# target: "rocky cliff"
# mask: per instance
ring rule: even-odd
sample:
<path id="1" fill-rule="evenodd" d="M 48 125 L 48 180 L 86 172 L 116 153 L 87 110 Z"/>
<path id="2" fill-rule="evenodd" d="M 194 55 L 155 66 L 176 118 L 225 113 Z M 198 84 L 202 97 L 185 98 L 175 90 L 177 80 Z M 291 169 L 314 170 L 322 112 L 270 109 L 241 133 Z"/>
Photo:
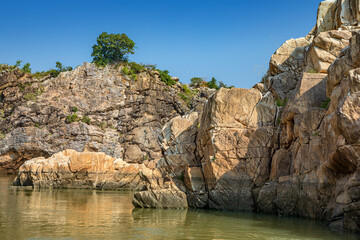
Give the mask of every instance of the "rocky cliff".
<path id="1" fill-rule="evenodd" d="M 49 186 L 60 187 L 125 188 L 141 190 L 134 195 L 133 205 L 140 207 L 188 207 L 255 211 L 282 215 L 308 217 L 327 221 L 331 227 L 359 232 L 360 228 L 360 92 L 360 60 L 359 1 L 354 0 L 323 1 L 319 7 L 316 26 L 305 38 L 287 40 L 271 57 L 269 69 L 262 82 L 249 89 L 221 89 L 212 94 L 207 90 L 200 90 L 191 109 L 177 98 L 179 87 L 169 88 L 158 80 L 155 72 L 142 73 L 137 82 L 130 82 L 115 69 L 106 68 L 101 71 L 89 63 L 57 78 L 28 83 L 27 77 L 17 73 L 2 72 L 1 80 L 3 117 L 1 126 L 5 134 L 0 146 L 2 169 L 17 169 L 25 160 L 35 157 L 41 157 L 26 162 L 21 168 L 15 183 L 19 185 Z M 91 125 L 80 122 L 66 123 L 66 116 L 71 115 L 74 105 L 78 108 L 78 116 L 91 118 Z M 37 90 L 44 93 L 35 95 L 35 100 L 21 100 L 26 92 Z M 79 152 L 69 150 L 50 156 L 54 153 L 67 148 L 75 149 Z M 109 156 L 90 152 L 105 152 Z"/>
<path id="2" fill-rule="evenodd" d="M 5 70 L 0 73 L 0 172 L 13 172 L 26 160 L 37 157 L 48 157 L 55 153 L 67 149 L 73 149 L 77 151 L 89 151 L 102 152 L 130 163 L 139 163 L 144 162 L 154 164 L 162 158 L 162 152 L 158 138 L 165 123 L 169 122 L 171 118 L 193 111 L 200 111 L 211 90 L 203 89 L 194 94 L 194 102 L 186 102 L 178 95 L 183 91 L 180 82 L 171 88 L 161 81 L 157 71 L 145 70 L 137 75 L 136 81 L 121 72 L 121 66 L 108 66 L 104 69 L 100 69 L 91 64 L 86 63 L 72 71 L 62 73 L 56 78 L 46 77 L 40 80 L 17 70 Z"/>

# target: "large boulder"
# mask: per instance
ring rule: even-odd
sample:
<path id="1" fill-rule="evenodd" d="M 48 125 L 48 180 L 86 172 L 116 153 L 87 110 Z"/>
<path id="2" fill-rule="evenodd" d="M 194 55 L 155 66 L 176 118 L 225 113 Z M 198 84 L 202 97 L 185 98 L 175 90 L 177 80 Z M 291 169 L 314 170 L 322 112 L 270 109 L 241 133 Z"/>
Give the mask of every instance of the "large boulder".
<path id="1" fill-rule="evenodd" d="M 146 168 L 144 164 L 128 164 L 120 159 L 116 159 L 101 152 L 78 152 L 69 149 L 53 155 L 47 159 L 43 157 L 35 158 L 27 161 L 20 167 L 18 175 L 14 181 L 14 185 L 25 186 L 60 188 L 76 188 L 103 189 L 114 190 L 119 189 L 140 190 L 147 186 L 146 185 L 152 181 L 156 181 L 162 177 L 157 170 L 151 170 Z"/>
<path id="2" fill-rule="evenodd" d="M 269 170 L 270 161 L 276 142 L 276 132 L 274 128 L 274 124 L 276 113 L 275 102 L 270 92 L 264 96 L 256 89 L 221 89 L 210 98 L 204 108 L 197 140 L 197 155 L 201 161 L 207 189 L 209 192 L 209 207 L 219 209 L 233 209 L 252 210 L 254 206 L 252 191 L 255 187 L 263 185 L 269 176 L 270 168 Z"/>

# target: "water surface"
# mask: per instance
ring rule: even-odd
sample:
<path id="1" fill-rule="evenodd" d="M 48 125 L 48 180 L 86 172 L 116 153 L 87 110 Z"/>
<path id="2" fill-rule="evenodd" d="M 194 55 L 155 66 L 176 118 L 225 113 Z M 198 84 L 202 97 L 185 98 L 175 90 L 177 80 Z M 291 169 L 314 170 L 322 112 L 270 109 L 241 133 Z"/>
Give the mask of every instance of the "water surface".
<path id="1" fill-rule="evenodd" d="M 217 211 L 191 210 L 173 210 L 133 209 L 131 202 L 133 193 L 129 192 L 79 190 L 53 190 L 49 189 L 33 190 L 19 190 L 8 188 L 15 176 L 0 176 L 0 239 L 119 239 L 245 239 L 262 239 L 267 240 L 294 239 L 298 240 L 309 239 L 313 240 L 322 239 L 330 240 L 334 239 L 358 239 L 357 236 L 330 231 L 325 225 L 311 220 L 292 218 L 284 218 L 265 215 Z"/>

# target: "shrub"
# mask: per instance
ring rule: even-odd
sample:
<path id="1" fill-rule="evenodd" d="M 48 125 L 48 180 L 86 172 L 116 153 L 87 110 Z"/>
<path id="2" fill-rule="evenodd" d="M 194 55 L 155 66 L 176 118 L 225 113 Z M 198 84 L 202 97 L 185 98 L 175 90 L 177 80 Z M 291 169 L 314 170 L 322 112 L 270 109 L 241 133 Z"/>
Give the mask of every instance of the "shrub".
<path id="1" fill-rule="evenodd" d="M 78 110 L 78 108 L 77 107 L 73 107 L 72 110 L 72 112 L 76 113 Z"/>
<path id="2" fill-rule="evenodd" d="M 74 114 L 68 115 L 66 118 L 66 122 L 69 123 L 75 122 L 79 120 L 78 116 L 75 112 Z"/>
<path id="3" fill-rule="evenodd" d="M 39 79 L 46 76 L 57 77 L 61 72 L 72 71 L 73 69 L 72 67 L 68 66 L 63 66 L 62 63 L 61 63 L 57 61 L 56 64 L 56 69 L 51 69 L 47 71 L 36 72 L 33 74 L 32 75 L 33 77 Z"/>
<path id="4" fill-rule="evenodd" d="M 167 70 L 163 70 L 165 71 L 158 70 L 159 72 L 161 81 L 163 81 L 166 85 L 171 86 L 177 83 L 176 82 L 176 81 L 170 78 L 172 77 L 169 75 L 169 71 Z"/>
<path id="5" fill-rule="evenodd" d="M 330 102 L 330 98 L 327 98 L 327 99 L 323 101 L 320 107 L 324 109 L 328 109 Z"/>
<path id="6" fill-rule="evenodd" d="M 80 121 L 89 125 L 90 125 L 91 119 L 89 117 L 85 116 L 83 116 L 80 120 Z"/>
<path id="7" fill-rule="evenodd" d="M 135 82 L 137 79 L 137 75 L 134 73 L 130 75 L 131 79 L 133 79 Z"/>
<path id="8" fill-rule="evenodd" d="M 97 40 L 97 44 L 93 45 L 93 51 L 91 55 L 93 57 L 93 61 L 96 65 L 100 66 L 104 66 L 110 63 L 115 63 L 121 61 L 128 61 L 128 54 L 134 54 L 135 43 L 124 33 L 120 34 L 112 34 L 114 33 L 109 34 L 106 32 L 104 32 L 98 36 Z"/>
<path id="9" fill-rule="evenodd" d="M 284 100 L 277 98 L 279 99 L 275 99 L 276 104 L 278 107 L 282 107 L 286 106 L 287 102 L 287 98 L 284 99 Z"/>
<path id="10" fill-rule="evenodd" d="M 126 75 L 129 75 L 130 73 L 130 69 L 129 68 L 125 66 L 125 67 L 122 68 L 121 72 Z"/>
<path id="11" fill-rule="evenodd" d="M 212 78 L 208 83 L 207 81 L 206 86 L 212 89 L 214 89 L 218 90 L 220 88 L 217 83 L 217 81 L 213 76 Z"/>
<path id="12" fill-rule="evenodd" d="M 183 84 L 182 87 L 182 92 L 177 94 L 179 95 L 178 96 L 188 104 L 189 107 L 191 103 L 191 101 L 196 93 L 195 93 L 190 89 L 186 86 L 188 85 Z"/>
<path id="13" fill-rule="evenodd" d="M 29 100 L 36 101 L 37 97 L 36 99 L 36 94 L 33 92 L 28 92 L 30 93 L 26 93 L 24 96 L 24 99 Z"/>
<path id="14" fill-rule="evenodd" d="M 178 177 L 179 180 L 184 181 L 184 180 L 185 176 L 184 178 L 185 175 L 183 171 Z"/>
<path id="15" fill-rule="evenodd" d="M 194 77 L 190 79 L 190 86 L 195 87 L 201 87 L 206 86 L 206 81 L 202 78 L 198 77 Z"/>
<path id="16" fill-rule="evenodd" d="M 143 72 L 145 69 L 146 68 L 142 65 L 135 62 L 130 62 L 130 68 L 132 72 L 133 73 L 137 74 Z"/>
<path id="17" fill-rule="evenodd" d="M 26 73 L 31 73 L 30 63 L 27 63 L 23 65 L 22 70 Z"/>

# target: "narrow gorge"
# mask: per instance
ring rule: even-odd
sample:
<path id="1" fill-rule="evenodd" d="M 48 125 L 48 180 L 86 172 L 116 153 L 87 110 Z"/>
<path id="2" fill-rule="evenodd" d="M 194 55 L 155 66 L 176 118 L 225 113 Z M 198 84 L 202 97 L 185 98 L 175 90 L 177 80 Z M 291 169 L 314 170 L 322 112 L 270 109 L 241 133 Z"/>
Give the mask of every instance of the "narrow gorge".
<path id="1" fill-rule="evenodd" d="M 134 190 L 133 205 L 142 208 L 201 208 L 258 212 L 286 216 L 305 217 L 327 222 L 332 229 L 360 232 L 360 4 L 359 0 L 327 0 L 320 4 L 315 26 L 306 37 L 287 40 L 271 57 L 268 71 L 261 81 L 250 89 L 234 88 L 222 88 L 216 90 L 205 87 L 185 87 L 175 77 L 176 84 L 169 86 L 160 80 L 160 72 L 146 67 L 134 78 L 124 73 L 125 65 L 108 65 L 102 68 L 92 63 L 85 63 L 74 70 L 61 73 L 56 78 L 49 76 L 38 79 L 19 70 L 0 69 L 0 173 L 17 173 L 14 185 L 38 188 L 64 188 L 118 190 Z"/>

